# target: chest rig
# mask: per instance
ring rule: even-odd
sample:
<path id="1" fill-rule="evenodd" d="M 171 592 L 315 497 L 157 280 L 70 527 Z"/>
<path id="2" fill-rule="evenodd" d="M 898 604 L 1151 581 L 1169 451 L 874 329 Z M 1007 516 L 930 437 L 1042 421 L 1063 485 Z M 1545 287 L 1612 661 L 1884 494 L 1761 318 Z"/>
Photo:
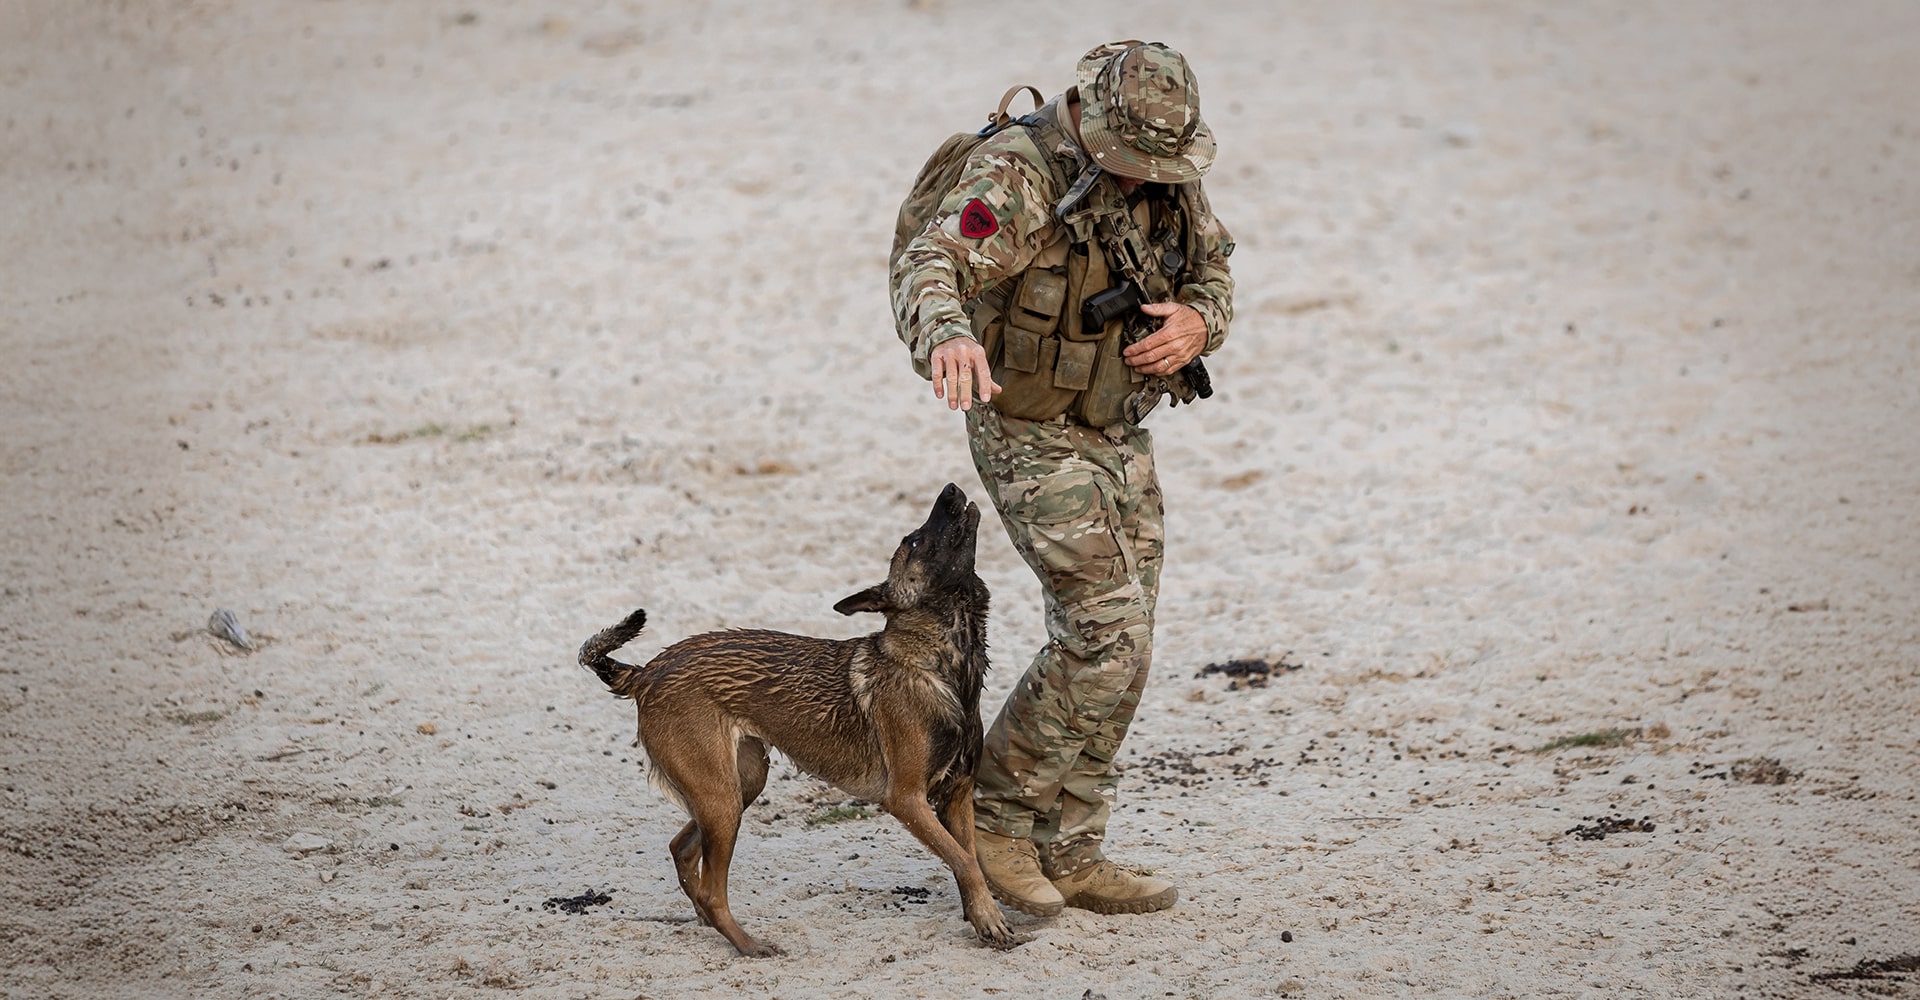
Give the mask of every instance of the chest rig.
<path id="1" fill-rule="evenodd" d="M 1122 193 L 1112 177 L 1092 166 L 1059 125 L 1060 105 L 1053 101 L 1020 121 L 1045 156 L 1066 194 L 1053 211 L 1056 234 L 1024 272 L 981 297 L 971 310 L 975 335 L 985 348 L 1001 391 L 991 402 L 998 411 L 1022 419 L 1043 420 L 1065 415 L 1093 427 L 1105 427 L 1128 419 L 1127 399 L 1141 389 L 1147 378 L 1126 364 L 1121 352 L 1141 330 L 1140 301 L 1171 302 L 1192 258 L 1194 231 L 1190 204 L 1182 188 L 1144 184 L 1131 199 Z M 1130 283 L 1146 294 L 1121 303 L 1115 294 Z"/>

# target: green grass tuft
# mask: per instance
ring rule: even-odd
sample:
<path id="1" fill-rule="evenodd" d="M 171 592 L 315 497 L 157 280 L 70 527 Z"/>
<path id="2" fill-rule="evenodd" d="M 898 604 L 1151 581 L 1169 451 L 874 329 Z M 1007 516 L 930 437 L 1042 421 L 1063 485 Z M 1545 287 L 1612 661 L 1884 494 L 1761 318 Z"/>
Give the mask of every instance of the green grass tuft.
<path id="1" fill-rule="evenodd" d="M 867 818 L 875 814 L 866 807 L 858 805 L 836 805 L 824 809 L 811 816 L 805 821 L 808 826 L 814 826 Z"/>
<path id="2" fill-rule="evenodd" d="M 1640 738 L 1642 730 L 1638 728 L 1616 728 L 1560 738 L 1535 749 L 1535 753 L 1548 753 L 1564 749 L 1577 748 L 1591 748 L 1602 749 L 1615 748 L 1626 745 Z"/>
<path id="3" fill-rule="evenodd" d="M 432 438 L 451 437 L 455 442 L 466 443 L 484 440 L 495 432 L 496 428 L 490 424 L 474 424 L 458 430 L 436 422 L 430 422 L 414 429 L 389 433 L 369 433 L 362 443 L 373 444 L 398 444 L 413 440 Z"/>

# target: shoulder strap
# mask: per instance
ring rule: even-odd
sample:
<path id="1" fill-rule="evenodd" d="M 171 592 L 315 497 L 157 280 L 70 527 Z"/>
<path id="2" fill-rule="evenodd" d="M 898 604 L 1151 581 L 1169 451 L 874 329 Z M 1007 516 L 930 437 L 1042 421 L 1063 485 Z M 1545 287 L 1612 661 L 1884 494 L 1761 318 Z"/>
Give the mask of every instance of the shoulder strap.
<path id="1" fill-rule="evenodd" d="M 1037 103 L 1034 111 L 1013 122 L 1028 128 L 1054 175 L 1058 188 L 1066 193 L 1055 207 L 1055 216 L 1062 219 L 1087 193 L 1102 171 L 1080 150 L 1078 143 L 1070 141 L 1059 120 L 1062 111 L 1060 107 Z M 1039 94 L 1030 87 L 1015 87 L 1003 101 L 1001 106 L 1022 88 L 1032 92 L 1038 102 Z M 1071 162 L 1059 152 L 1063 145 L 1073 150 Z M 1076 242 L 1085 241 L 1082 235 L 1076 237 Z"/>
<path id="2" fill-rule="evenodd" d="M 1103 171 L 1081 148 L 1077 141 L 1070 141 L 1065 129 L 1057 119 L 1066 112 L 1064 106 L 1059 106 L 1050 115 L 1039 109 L 1021 121 L 1040 125 L 1042 130 L 1039 138 L 1054 168 L 1063 195 L 1054 208 L 1055 216 L 1063 220 L 1086 196 Z M 1064 145 L 1072 150 L 1072 162 L 1057 153 L 1058 148 Z M 1076 235 L 1076 242 L 1084 242 L 1085 234 Z"/>

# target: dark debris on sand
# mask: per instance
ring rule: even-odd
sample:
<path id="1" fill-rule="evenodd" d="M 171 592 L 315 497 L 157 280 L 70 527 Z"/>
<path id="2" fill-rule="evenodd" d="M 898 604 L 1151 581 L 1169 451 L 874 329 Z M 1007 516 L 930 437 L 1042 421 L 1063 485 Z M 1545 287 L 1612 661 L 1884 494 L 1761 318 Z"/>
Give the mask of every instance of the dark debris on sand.
<path id="1" fill-rule="evenodd" d="M 610 893 L 589 891 L 575 897 L 551 897 L 542 904 L 544 909 L 572 914 L 585 914 L 589 907 L 611 903 Z"/>
<path id="2" fill-rule="evenodd" d="M 1626 833 L 1653 833 L 1656 826 L 1644 817 L 1637 820 L 1616 815 L 1611 817 L 1581 817 L 1588 822 L 1570 828 L 1566 832 L 1581 840 L 1602 840 L 1611 834 Z"/>
<path id="3" fill-rule="evenodd" d="M 1230 678 L 1227 690 L 1238 690 L 1243 686 L 1247 688 L 1266 688 L 1271 678 L 1302 669 L 1303 664 L 1287 663 L 1283 656 L 1277 663 L 1271 663 L 1265 659 L 1240 659 L 1206 665 L 1194 677 L 1201 678 L 1217 674 Z"/>
<path id="4" fill-rule="evenodd" d="M 1784 766 L 1777 758 L 1765 757 L 1753 757 L 1738 760 L 1729 768 L 1732 780 L 1745 783 L 1775 785 L 1784 784 L 1797 778 L 1798 774 Z"/>
<path id="5" fill-rule="evenodd" d="M 1920 972 L 1920 955 L 1904 955 L 1895 958 L 1861 961 L 1849 969 L 1814 974 L 1808 977 L 1812 982 L 1829 983 L 1840 981 L 1888 981 L 1900 983 L 1909 983 L 1915 981 L 1909 977 Z"/>

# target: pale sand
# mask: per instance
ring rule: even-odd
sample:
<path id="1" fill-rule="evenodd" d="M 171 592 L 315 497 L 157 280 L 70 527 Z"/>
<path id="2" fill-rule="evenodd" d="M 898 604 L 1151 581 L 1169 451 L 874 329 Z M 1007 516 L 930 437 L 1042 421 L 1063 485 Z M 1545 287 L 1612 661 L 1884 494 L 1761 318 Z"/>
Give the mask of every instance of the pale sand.
<path id="1" fill-rule="evenodd" d="M 1193 5 L 1167 25 L 1145 4 L 727 4 L 25 3 L 0 6 L 0 320 L 5 589 L 0 591 L 0 994 L 10 997 L 470 996 L 1075 997 L 1656 997 L 1916 995 L 1920 974 L 1819 978 L 1919 953 L 1920 351 L 1920 6 L 1905 2 L 1564 5 L 1375 3 Z M 1087 46 L 1130 33 L 1168 40 L 1192 56 L 1223 151 L 1208 190 L 1238 238 L 1239 316 L 1207 404 L 1154 415 L 1171 531 L 1154 682 L 1131 740 L 1111 852 L 1177 879 L 1185 897 L 1163 915 L 1018 920 L 1036 940 L 1008 954 L 976 946 L 945 870 L 890 818 L 804 823 L 843 796 L 782 766 L 750 818 L 731 886 L 740 920 L 787 957 L 745 961 L 690 917 L 663 850 L 681 817 L 640 779 L 629 711 L 572 663 L 579 641 L 639 605 L 655 622 L 630 659 L 698 630 L 752 625 L 847 637 L 872 626 L 829 605 L 877 579 L 892 545 L 949 479 L 981 496 L 958 424 L 911 374 L 888 317 L 883 260 L 897 200 L 925 153 L 1019 82 L 1058 91 Z M 1035 585 L 991 526 L 980 559 L 997 601 L 991 712 L 1042 637 Z M 1304 664 L 1261 690 L 1229 690 L 1201 666 L 1251 656 Z M 200 631 L 213 610 L 230 607 L 263 647 L 242 657 Z M 1775 786 L 1729 780 L 1732 763 L 1774 757 L 1795 777 Z M 1585 817 L 1647 818 L 1655 830 L 1576 838 Z M 1535 752 L 1556 738 L 1627 729 L 1624 746 Z M 613 901 L 572 916 L 541 904 L 592 889 Z"/>

